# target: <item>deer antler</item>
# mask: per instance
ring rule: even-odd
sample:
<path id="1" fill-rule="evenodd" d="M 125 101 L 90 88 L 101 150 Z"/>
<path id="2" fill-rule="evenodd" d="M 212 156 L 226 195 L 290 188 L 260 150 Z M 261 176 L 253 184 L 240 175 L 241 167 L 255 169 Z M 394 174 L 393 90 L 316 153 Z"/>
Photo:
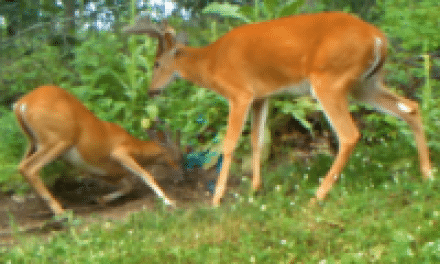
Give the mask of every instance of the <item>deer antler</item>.
<path id="1" fill-rule="evenodd" d="M 157 37 L 157 38 L 163 35 L 161 29 L 157 24 L 153 23 L 149 17 L 145 17 L 137 16 L 135 19 L 135 23 L 132 25 L 128 25 L 123 28 L 123 32 L 133 34 L 147 34 L 151 36 L 152 37 Z"/>
<path id="2" fill-rule="evenodd" d="M 168 23 L 165 19 L 159 24 L 153 23 L 149 17 L 145 17 L 137 16 L 133 25 L 128 25 L 123 28 L 123 32 L 133 34 L 146 34 L 153 38 L 157 38 L 159 42 L 156 54 L 156 58 L 159 58 L 162 54 L 168 50 L 176 44 L 176 34 L 174 30 Z"/>

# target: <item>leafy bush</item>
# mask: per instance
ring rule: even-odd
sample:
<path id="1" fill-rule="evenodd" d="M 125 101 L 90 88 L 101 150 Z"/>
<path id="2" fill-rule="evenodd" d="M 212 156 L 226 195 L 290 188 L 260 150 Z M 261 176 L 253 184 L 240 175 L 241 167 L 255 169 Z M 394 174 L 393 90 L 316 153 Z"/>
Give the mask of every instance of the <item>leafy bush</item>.
<path id="1" fill-rule="evenodd" d="M 375 11 L 381 14 L 380 16 L 379 26 L 388 36 L 391 46 L 388 63 L 385 65 L 386 73 L 386 79 L 389 85 L 402 89 L 406 95 L 421 102 L 425 128 L 427 133 L 430 149 L 436 152 L 440 151 L 438 143 L 440 139 L 438 133 L 440 125 L 437 121 L 440 117 L 437 109 L 440 102 L 440 91 L 432 88 L 440 86 L 440 82 L 437 80 L 430 79 L 434 69 L 438 68 L 440 64 L 440 59 L 434 55 L 429 58 L 429 67 L 425 56 L 436 54 L 440 47 L 440 36 L 438 32 L 440 9 L 440 5 L 438 1 L 425 0 L 419 1 L 383 0 L 378 2 Z M 409 129 L 406 125 L 398 125 L 397 129 L 405 134 L 410 134 Z"/>
<path id="2" fill-rule="evenodd" d="M 1 189 L 9 189 L 13 187 L 17 187 L 18 183 L 22 182 L 21 176 L 18 174 L 17 167 L 18 162 L 23 154 L 24 150 L 24 146 L 26 141 L 25 137 L 22 135 L 13 113 L 1 107 L 0 112 L 0 135 L 3 137 L 0 141 L 0 185 Z"/>
<path id="3" fill-rule="evenodd" d="M 380 25 L 381 29 L 387 33 L 394 43 L 399 45 L 395 52 L 405 51 L 409 51 L 421 53 L 422 49 L 423 41 L 428 40 L 429 42 L 429 50 L 438 49 L 440 42 L 440 36 L 438 33 L 438 29 L 440 9 L 440 4 L 438 1 L 426 0 L 417 1 L 393 0 L 381 0 L 377 2 L 377 11 L 381 13 Z"/>
<path id="4" fill-rule="evenodd" d="M 6 96 L 15 93 L 28 91 L 42 84 L 53 83 L 62 84 L 73 77 L 70 71 L 65 66 L 66 61 L 60 56 L 58 49 L 41 43 L 39 49 L 33 51 L 27 55 L 19 56 L 16 58 L 4 61 L 1 69 L 2 77 L 0 80 L 0 91 L 4 92 L 1 96 Z M 9 52 L 21 52 L 18 48 L 15 50 Z"/>

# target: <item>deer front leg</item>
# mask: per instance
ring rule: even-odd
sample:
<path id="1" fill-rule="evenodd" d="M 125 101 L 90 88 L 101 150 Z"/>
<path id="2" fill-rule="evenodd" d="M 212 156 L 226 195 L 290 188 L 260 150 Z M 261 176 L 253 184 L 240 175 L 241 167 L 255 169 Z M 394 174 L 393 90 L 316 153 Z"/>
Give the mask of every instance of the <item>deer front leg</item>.
<path id="1" fill-rule="evenodd" d="M 103 205 L 101 206 L 106 205 L 106 204 L 116 200 L 130 193 L 133 189 L 133 185 L 131 181 L 126 178 L 122 178 L 119 183 L 118 185 L 120 188 L 114 192 L 110 193 L 98 198 L 97 200 L 98 204 Z"/>
<path id="2" fill-rule="evenodd" d="M 228 127 L 226 135 L 224 140 L 223 151 L 223 161 L 221 170 L 219 176 L 217 180 L 215 191 L 213 198 L 213 205 L 218 206 L 226 190 L 227 181 L 229 174 L 230 164 L 231 166 L 232 155 L 242 131 L 244 123 L 246 119 L 251 100 L 244 100 L 237 102 L 230 100 L 230 111 L 228 121 Z"/>
<path id="3" fill-rule="evenodd" d="M 252 150 L 252 160 L 253 176 L 252 187 L 254 191 L 258 190 L 261 186 L 261 177 L 260 173 L 261 165 L 261 149 L 264 138 L 264 130 L 267 117 L 268 107 L 268 99 L 261 99 L 259 100 L 255 100 L 252 106 L 252 128 L 251 132 Z"/>
<path id="4" fill-rule="evenodd" d="M 145 184 L 147 184 L 156 193 L 158 197 L 162 198 L 165 204 L 175 206 L 175 202 L 166 196 L 164 192 L 160 187 L 152 175 L 144 169 L 138 164 L 134 158 L 132 158 L 124 148 L 119 148 L 112 153 L 112 157 L 120 162 L 122 166 L 123 166 L 135 175 L 143 180 Z"/>

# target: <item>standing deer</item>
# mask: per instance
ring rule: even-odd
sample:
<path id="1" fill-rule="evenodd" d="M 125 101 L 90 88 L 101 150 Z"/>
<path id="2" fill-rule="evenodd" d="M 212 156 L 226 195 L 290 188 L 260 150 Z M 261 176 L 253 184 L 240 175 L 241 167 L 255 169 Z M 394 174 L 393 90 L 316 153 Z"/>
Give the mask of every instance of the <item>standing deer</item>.
<path id="1" fill-rule="evenodd" d="M 378 28 L 349 14 L 338 12 L 327 12 L 315 14 L 305 14 L 281 18 L 264 22 L 244 25 L 234 29 L 206 47 L 196 48 L 186 46 L 168 25 L 157 25 L 144 18 L 139 18 L 134 25 L 124 27 L 126 33 L 140 34 L 144 33 L 157 38 L 159 43 L 154 66 L 150 92 L 154 93 L 164 88 L 178 76 L 202 87 L 207 87 L 228 99 L 230 107 L 227 132 L 223 144 L 223 166 L 217 181 L 212 205 L 218 205 L 225 192 L 232 156 L 250 108 L 253 112 L 251 137 L 253 153 L 253 177 L 252 186 L 255 191 L 260 187 L 260 156 L 263 133 L 267 115 L 268 99 L 273 94 L 286 92 L 298 95 L 311 94 L 316 98 L 337 136 L 339 143 L 339 150 L 334 162 L 321 183 L 312 202 L 323 200 L 341 173 L 360 137 L 360 133 L 349 112 L 348 96 L 368 103 L 380 110 L 393 115 L 406 121 L 414 133 L 418 149 L 421 172 L 426 179 L 432 178 L 430 160 L 419 110 L 417 102 L 399 96 L 384 88 L 382 77 L 383 64 L 387 56 L 387 39 Z"/>
<path id="2" fill-rule="evenodd" d="M 25 95 L 14 104 L 14 112 L 21 128 L 29 140 L 29 146 L 19 166 L 19 170 L 40 197 L 44 200 L 55 215 L 61 215 L 64 211 L 59 201 L 53 197 L 43 183 L 38 172 L 46 165 L 55 160 L 61 158 L 91 175 L 98 177 L 112 184 L 120 183 L 121 189 L 100 198 L 99 202 L 106 203 L 128 194 L 132 189 L 132 184 L 126 177 L 131 174 L 141 178 L 167 204 L 173 205 L 174 201 L 167 197 L 152 175 L 145 170 L 143 166 L 155 164 L 165 164 L 173 168 L 174 176 L 178 177 L 182 175 L 181 164 L 181 156 L 179 150 L 169 139 L 164 142 L 142 141 L 133 137 L 118 125 L 100 120 L 77 99 L 62 88 L 55 86 L 41 86 Z"/>

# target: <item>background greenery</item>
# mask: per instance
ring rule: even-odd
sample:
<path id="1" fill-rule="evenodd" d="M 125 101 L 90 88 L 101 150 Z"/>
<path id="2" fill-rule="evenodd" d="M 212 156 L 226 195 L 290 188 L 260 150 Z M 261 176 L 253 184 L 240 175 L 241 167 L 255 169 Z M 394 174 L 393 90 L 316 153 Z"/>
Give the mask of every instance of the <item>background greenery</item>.
<path id="1" fill-rule="evenodd" d="M 156 262 L 166 261 L 208 263 L 226 249 L 233 255 L 222 255 L 222 263 L 242 262 L 265 262 L 268 258 L 287 263 L 293 260 L 354 262 L 387 261 L 412 262 L 414 258 L 427 262 L 440 259 L 438 232 L 432 225 L 438 225 L 438 185 L 420 186 L 416 183 L 420 177 L 414 139 L 407 125 L 393 117 L 371 113 L 369 106 L 355 105 L 351 108 L 362 118 L 363 138 L 347 167 L 334 197 L 353 193 L 340 199 L 334 199 L 319 213 L 302 209 L 318 184 L 318 177 L 324 175 L 334 158 L 325 152 L 319 153 L 305 164 L 276 155 L 266 162 L 264 180 L 269 192 L 253 205 L 261 210 L 251 212 L 245 196 L 215 213 L 209 211 L 168 212 L 159 210 L 154 216 L 137 215 L 121 226 L 109 228 L 112 232 L 106 235 L 102 227 L 92 227 L 93 233 L 66 234 L 49 241 L 48 247 L 43 249 L 31 243 L 27 248 L 16 248 L 7 259 L 26 261 L 26 252 L 34 256 L 41 256 L 42 264 L 54 253 L 54 260 L 80 260 L 80 255 L 68 255 L 66 248 L 82 253 L 85 240 L 91 242 L 90 253 L 98 259 L 100 252 L 119 252 L 112 255 L 103 255 L 101 263 L 131 257 L 133 263 L 141 261 L 143 256 L 150 254 L 148 246 L 154 244 L 159 253 Z M 140 12 L 147 14 L 157 10 L 149 5 L 126 1 L 62 1 L 61 5 L 54 0 L 26 1 L 10 1 L 0 2 L 0 14 L 4 19 L 0 31 L 0 190 L 27 188 L 16 169 L 27 142 L 14 121 L 10 106 L 19 96 L 42 84 L 57 84 L 73 93 L 100 118 L 120 124 L 135 136 L 144 137 L 142 125 L 158 116 L 168 122 L 173 130 L 181 129 L 183 143 L 197 149 L 216 148 L 224 135 L 228 108 L 226 100 L 206 89 L 201 89 L 183 80 L 172 83 L 163 95 L 152 100 L 147 96 L 156 42 L 145 36 L 125 36 L 119 29 Z M 354 13 L 382 29 L 389 38 L 389 58 L 385 66 L 385 80 L 390 89 L 420 102 L 433 166 L 437 168 L 440 151 L 440 104 L 439 100 L 440 60 L 440 3 L 436 0 L 383 0 L 359 1 L 353 0 L 323 1 L 313 0 L 283 1 L 279 0 L 217 1 L 184 1 L 174 1 L 179 8 L 167 19 L 176 30 L 189 32 L 191 46 L 205 46 L 238 25 L 303 12 L 316 12 L 328 10 L 342 10 Z M 272 100 L 268 123 L 271 130 L 283 124 L 278 121 L 293 117 L 311 134 L 315 133 L 309 117 L 319 109 L 313 100 L 280 96 Z M 123 245 L 109 242 L 132 243 L 125 235 L 137 227 L 142 231 L 144 255 L 123 255 Z M 237 153 L 238 158 L 250 153 L 247 125 Z M 157 237 L 171 241 L 181 238 L 194 246 L 182 244 L 172 247 L 166 243 L 157 247 Z M 333 242 L 331 236 L 341 227 L 345 229 L 360 228 L 364 230 L 339 234 Z M 191 227 L 181 234 L 180 220 Z M 219 228 L 220 235 L 207 229 L 213 224 Z M 283 153 L 295 153 L 295 149 L 286 146 Z M 203 243 L 191 237 L 198 232 Z M 180 13 L 185 7 L 190 19 Z M 358 219 L 367 223 L 352 222 L 347 219 Z M 406 199 L 411 199 L 410 206 L 405 206 Z M 263 237 L 249 235 L 261 232 Z M 157 21 L 164 16 L 158 11 Z M 296 237 L 284 242 L 283 237 Z M 244 239 L 244 247 L 236 241 Z M 250 224 L 238 225 L 235 220 Z M 374 233 L 381 231 L 383 239 Z M 136 226 L 144 222 L 144 229 Z M 237 232 L 229 234 L 222 229 Z M 302 254 L 312 254 L 305 259 Z M 298 206 L 288 207 L 292 202 Z M 374 201 L 373 206 L 365 201 Z M 299 223 L 296 228 L 290 223 Z"/>

